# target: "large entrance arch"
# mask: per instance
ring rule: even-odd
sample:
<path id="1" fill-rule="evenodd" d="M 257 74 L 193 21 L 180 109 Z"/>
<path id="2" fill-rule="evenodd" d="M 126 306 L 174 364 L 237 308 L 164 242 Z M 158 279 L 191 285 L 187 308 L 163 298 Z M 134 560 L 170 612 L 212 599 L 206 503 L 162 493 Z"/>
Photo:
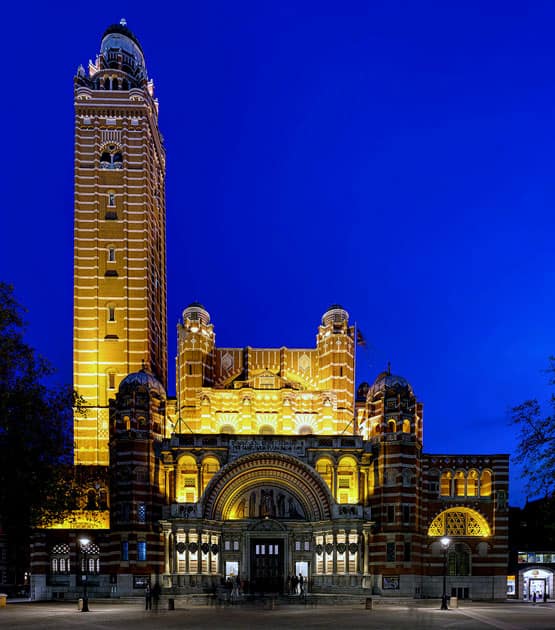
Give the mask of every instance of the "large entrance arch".
<path id="1" fill-rule="evenodd" d="M 222 468 L 212 480 L 206 489 L 203 501 L 203 518 L 215 520 L 231 520 L 265 518 L 317 521 L 330 519 L 332 514 L 332 499 L 328 487 L 311 467 L 292 457 L 277 453 L 259 453 L 242 457 Z"/>
<path id="2" fill-rule="evenodd" d="M 254 594 L 285 591 L 287 587 L 287 576 L 295 572 L 294 551 L 300 540 L 312 541 L 312 523 L 321 523 L 332 518 L 332 498 L 328 487 L 313 468 L 297 459 L 282 453 L 263 452 L 243 456 L 224 467 L 216 474 L 207 487 L 203 499 L 202 517 L 213 522 L 228 522 L 225 527 L 226 535 L 236 530 L 240 550 L 238 555 L 224 549 L 224 557 L 236 558 L 240 575 L 248 584 L 249 591 Z M 309 565 L 310 543 L 304 557 Z"/>

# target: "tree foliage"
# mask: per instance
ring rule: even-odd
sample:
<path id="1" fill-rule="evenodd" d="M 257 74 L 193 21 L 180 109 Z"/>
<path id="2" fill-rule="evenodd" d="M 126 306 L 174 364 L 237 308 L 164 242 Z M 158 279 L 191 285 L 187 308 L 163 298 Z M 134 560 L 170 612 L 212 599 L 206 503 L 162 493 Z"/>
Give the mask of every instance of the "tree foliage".
<path id="1" fill-rule="evenodd" d="M 518 443 L 515 461 L 522 464 L 527 480 L 526 487 L 531 497 L 555 497 L 555 391 L 549 399 L 548 414 L 537 399 L 528 400 L 512 409 L 512 423 L 518 427 Z M 546 371 L 549 376 L 549 384 L 555 387 L 555 357 L 551 356 L 549 360 L 549 366 Z"/>
<path id="2" fill-rule="evenodd" d="M 52 373 L 51 366 L 24 341 L 25 322 L 22 309 L 16 300 L 11 285 L 0 282 L 0 521 L 3 532 L 7 538 L 10 564 L 15 573 L 20 575 L 26 568 L 26 551 L 31 530 L 46 519 L 71 507 L 74 491 L 72 477 L 72 408 L 74 404 L 74 394 L 70 388 L 52 388 L 45 385 L 45 378 Z"/>

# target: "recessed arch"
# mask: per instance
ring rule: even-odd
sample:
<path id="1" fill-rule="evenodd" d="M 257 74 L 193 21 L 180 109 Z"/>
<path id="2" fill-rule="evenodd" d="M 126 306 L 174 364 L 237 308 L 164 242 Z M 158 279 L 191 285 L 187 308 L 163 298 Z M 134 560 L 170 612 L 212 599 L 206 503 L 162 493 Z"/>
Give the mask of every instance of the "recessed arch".
<path id="1" fill-rule="evenodd" d="M 307 520 L 323 520 L 331 518 L 331 511 L 332 500 L 330 492 L 324 481 L 319 477 L 311 467 L 290 456 L 276 453 L 256 453 L 258 454 L 244 456 L 222 468 L 209 483 L 205 493 L 203 514 L 205 518 L 217 520 L 227 520 L 232 517 L 231 512 L 239 497 L 251 488 L 266 487 L 273 487 L 285 490 L 296 498 Z"/>

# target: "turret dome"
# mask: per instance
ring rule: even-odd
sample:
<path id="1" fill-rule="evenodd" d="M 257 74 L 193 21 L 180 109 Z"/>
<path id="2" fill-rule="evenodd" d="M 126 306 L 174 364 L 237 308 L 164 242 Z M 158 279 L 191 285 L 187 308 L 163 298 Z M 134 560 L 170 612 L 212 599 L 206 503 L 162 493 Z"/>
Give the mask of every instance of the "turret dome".
<path id="1" fill-rule="evenodd" d="M 163 386 L 153 374 L 144 367 L 140 370 L 130 374 L 123 379 L 119 386 L 119 393 L 128 393 L 140 388 L 146 388 L 149 392 L 165 398 L 166 394 Z"/>
<path id="2" fill-rule="evenodd" d="M 391 373 L 390 369 L 387 370 L 379 374 L 373 384 L 368 391 L 368 396 L 370 399 L 383 392 L 388 389 L 395 388 L 407 388 L 412 395 L 413 393 L 412 387 L 406 379 L 400 376 Z"/>
<path id="3" fill-rule="evenodd" d="M 322 318 L 322 325 L 327 325 L 333 323 L 346 321 L 347 323 L 349 318 L 349 314 L 341 305 L 337 304 L 332 304 L 327 310 L 324 314 Z"/>
<path id="4" fill-rule="evenodd" d="M 199 321 L 206 325 L 210 324 L 210 316 L 208 312 L 203 305 L 198 302 L 192 302 L 188 307 L 184 309 L 183 314 L 183 320 L 195 321 Z"/>

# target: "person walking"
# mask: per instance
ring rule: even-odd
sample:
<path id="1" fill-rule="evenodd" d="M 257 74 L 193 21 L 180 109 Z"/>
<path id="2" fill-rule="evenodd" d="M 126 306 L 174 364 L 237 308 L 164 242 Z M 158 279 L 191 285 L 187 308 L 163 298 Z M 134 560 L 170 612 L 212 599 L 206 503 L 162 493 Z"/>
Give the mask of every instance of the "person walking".
<path id="1" fill-rule="evenodd" d="M 298 577 L 299 587 L 299 595 L 302 596 L 304 595 L 304 578 L 302 574 L 300 572 L 299 574 L 299 579 Z"/>
<path id="2" fill-rule="evenodd" d="M 152 608 L 152 592 L 150 586 L 150 584 L 147 584 L 145 590 L 145 610 L 151 610 Z"/>

